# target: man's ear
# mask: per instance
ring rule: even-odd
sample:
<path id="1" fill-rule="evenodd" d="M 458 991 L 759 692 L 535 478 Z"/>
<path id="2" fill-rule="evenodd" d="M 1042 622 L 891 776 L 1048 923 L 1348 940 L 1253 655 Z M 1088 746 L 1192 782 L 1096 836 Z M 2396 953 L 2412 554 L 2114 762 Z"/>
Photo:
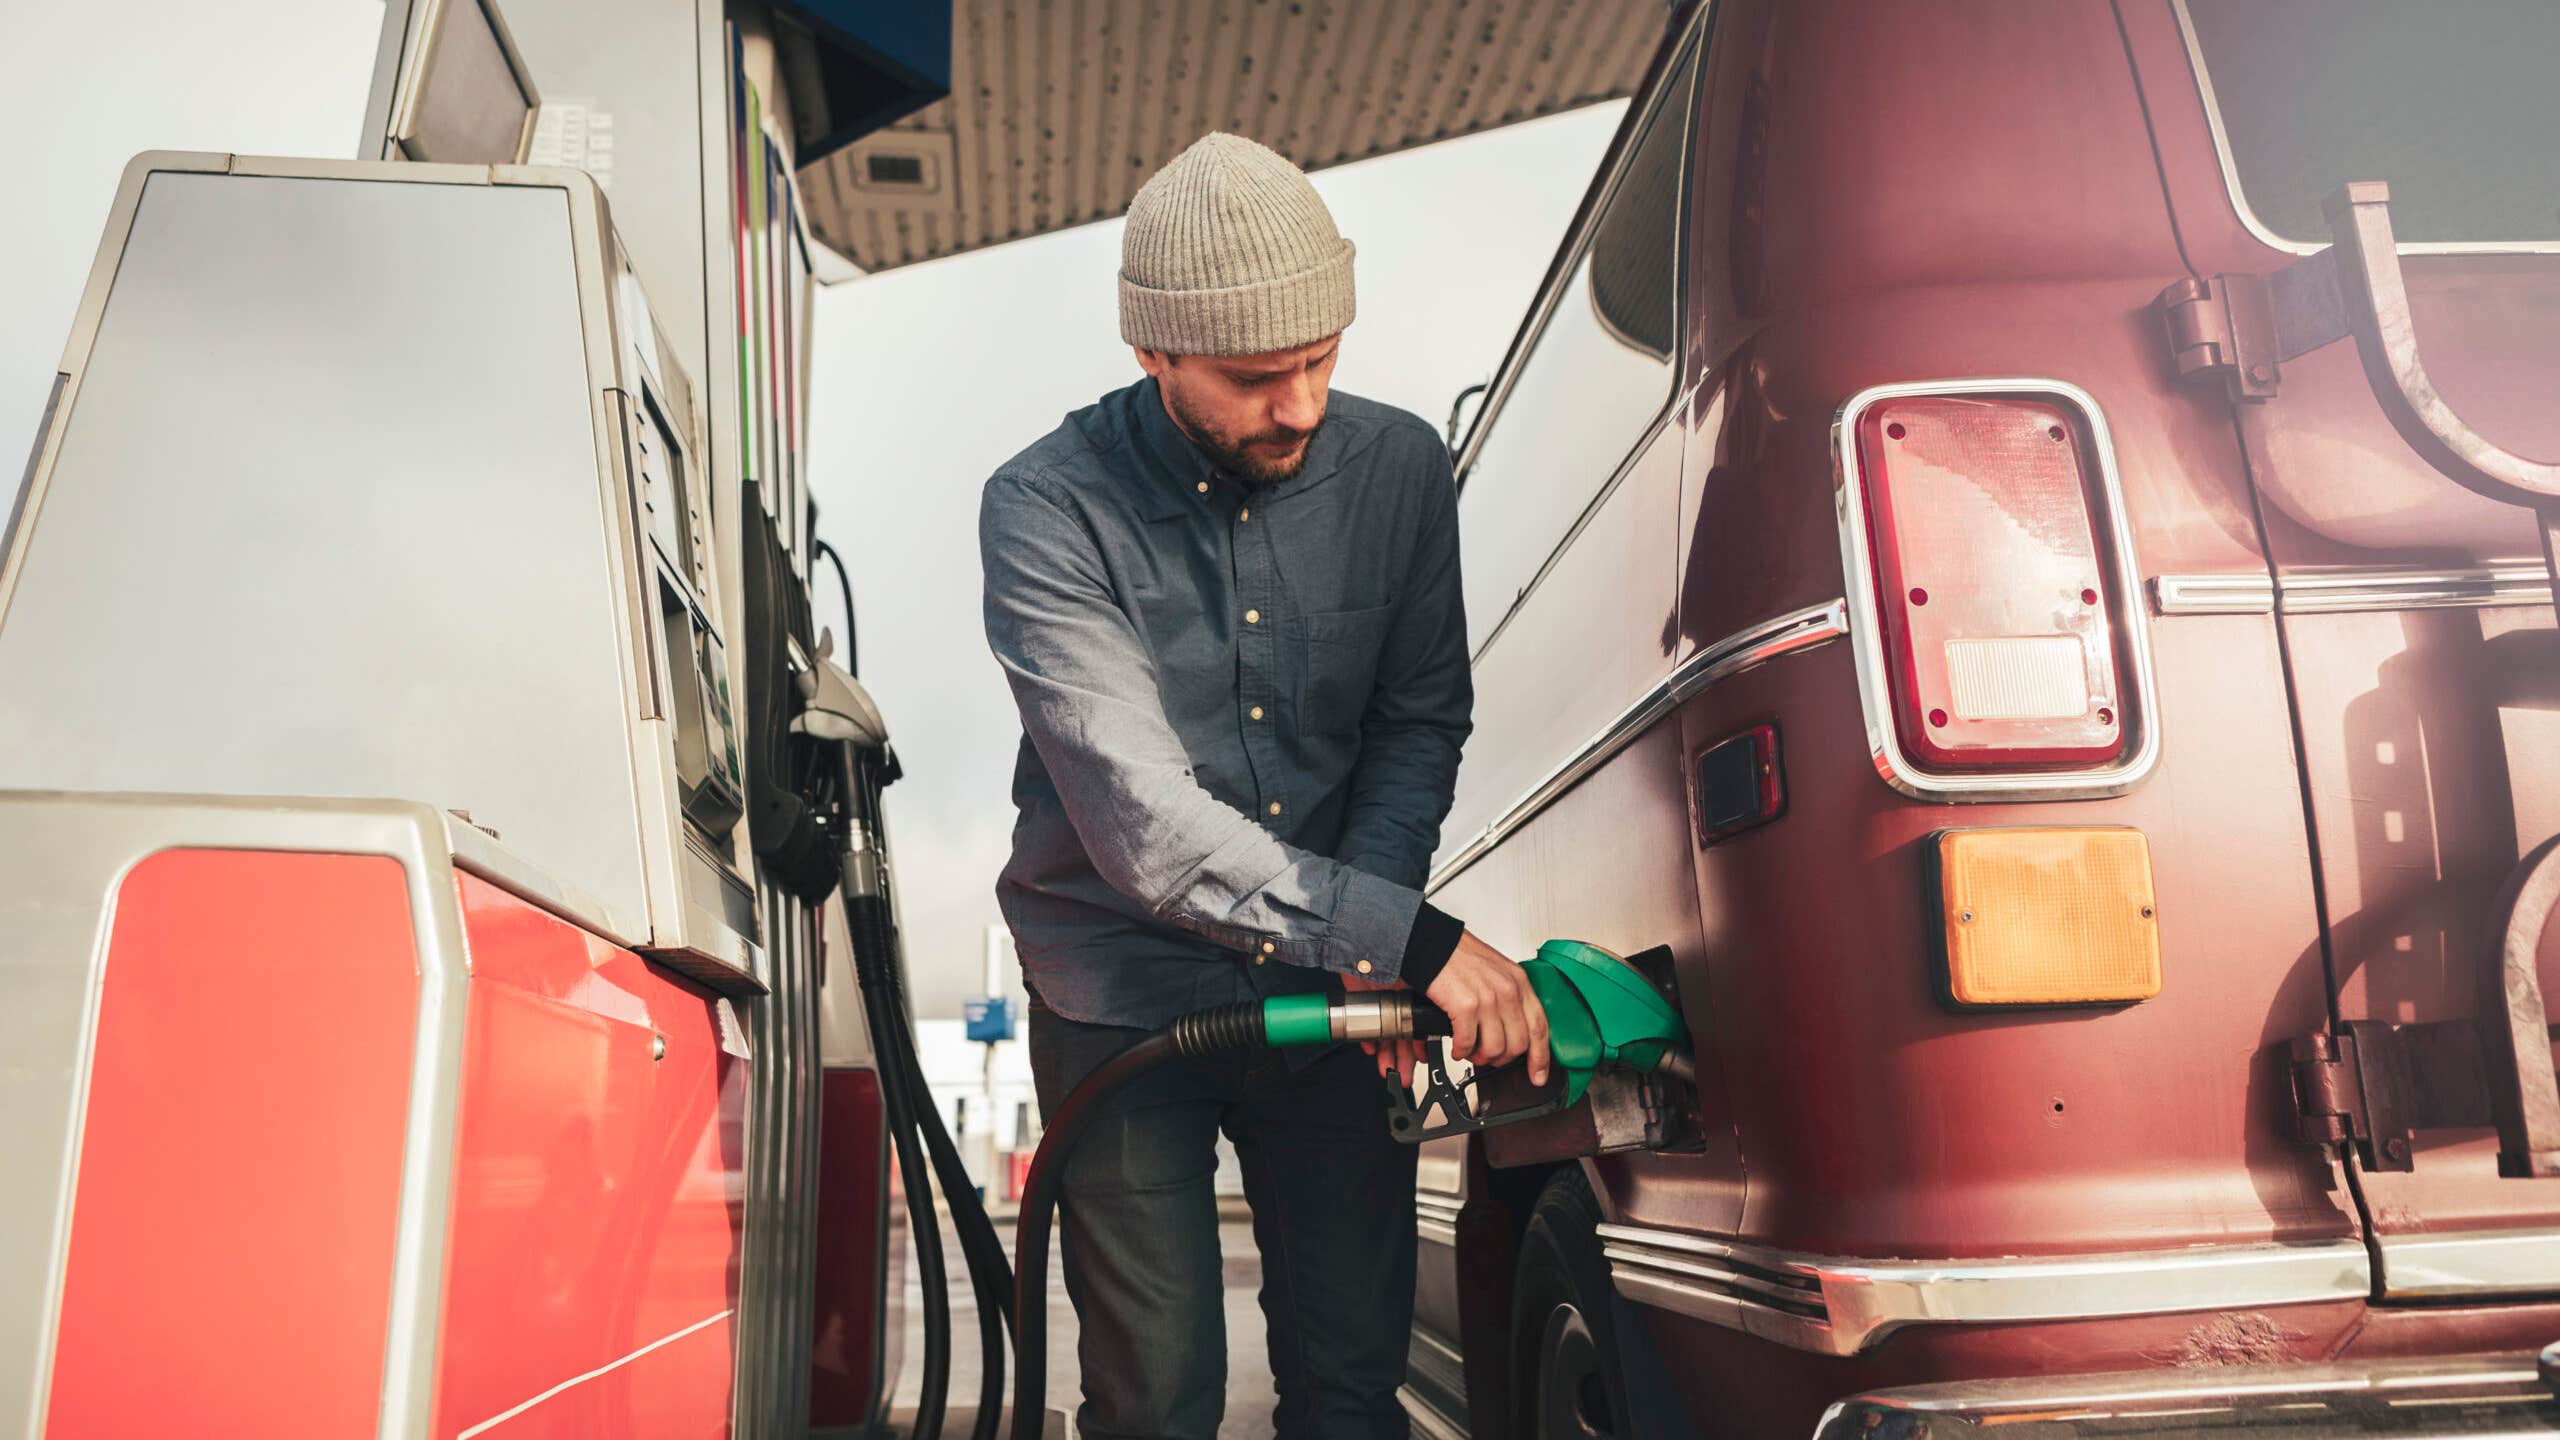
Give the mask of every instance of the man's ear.
<path id="1" fill-rule="evenodd" d="M 1176 357 L 1162 351 L 1142 346 L 1133 346 L 1133 351 L 1143 371 L 1151 377 L 1159 377 L 1174 364 Z"/>

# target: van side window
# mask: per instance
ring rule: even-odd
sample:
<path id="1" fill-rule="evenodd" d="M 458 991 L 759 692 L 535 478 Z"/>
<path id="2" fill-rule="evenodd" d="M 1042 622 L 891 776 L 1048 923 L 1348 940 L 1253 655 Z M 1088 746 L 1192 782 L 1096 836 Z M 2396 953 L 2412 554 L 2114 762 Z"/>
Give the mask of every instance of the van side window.
<path id="1" fill-rule="evenodd" d="M 1481 422 L 1489 428 L 1465 479 L 1461 497 L 1464 591 L 1471 653 L 1478 653 L 1611 477 L 1665 409 L 1675 380 L 1679 209 L 1694 50 L 1680 59 L 1544 322 L 1498 409 Z"/>

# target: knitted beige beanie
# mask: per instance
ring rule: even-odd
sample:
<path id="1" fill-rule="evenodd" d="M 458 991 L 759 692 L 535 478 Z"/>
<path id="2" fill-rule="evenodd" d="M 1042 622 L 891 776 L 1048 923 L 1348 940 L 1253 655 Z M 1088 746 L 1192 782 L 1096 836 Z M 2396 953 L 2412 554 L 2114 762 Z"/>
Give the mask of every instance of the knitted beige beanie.
<path id="1" fill-rule="evenodd" d="M 1309 344 L 1343 331 L 1354 319 L 1353 244 L 1341 236 L 1315 188 L 1287 158 L 1245 137 L 1215 131 L 1198 140 L 1154 175 L 1137 193 L 1128 210 L 1119 283 L 1121 334 L 1129 344 L 1181 355 L 1254 355 Z"/>

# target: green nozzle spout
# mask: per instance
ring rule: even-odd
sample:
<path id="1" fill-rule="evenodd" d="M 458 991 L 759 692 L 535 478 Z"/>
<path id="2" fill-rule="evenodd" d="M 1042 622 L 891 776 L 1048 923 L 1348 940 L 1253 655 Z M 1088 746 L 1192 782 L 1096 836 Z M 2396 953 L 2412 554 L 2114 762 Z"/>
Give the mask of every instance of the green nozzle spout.
<path id="1" fill-rule="evenodd" d="M 1677 1012 L 1643 976 L 1610 952 L 1580 941 L 1557 939 L 1546 942 L 1523 966 L 1548 1016 L 1551 1053 L 1566 1079 L 1565 1104 L 1580 1100 L 1595 1069 L 1608 1064 L 1651 1073 L 1670 1052 L 1686 1047 L 1685 1029 Z"/>

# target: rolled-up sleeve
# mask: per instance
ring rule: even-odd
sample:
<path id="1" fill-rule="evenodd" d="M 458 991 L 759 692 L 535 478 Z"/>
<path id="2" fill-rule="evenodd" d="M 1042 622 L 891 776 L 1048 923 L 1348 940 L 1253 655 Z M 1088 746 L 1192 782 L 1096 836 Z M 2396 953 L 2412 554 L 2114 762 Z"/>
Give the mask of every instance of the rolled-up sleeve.
<path id="1" fill-rule="evenodd" d="M 1120 606 L 1092 535 L 1081 519 L 1032 472 L 1000 471 L 985 487 L 980 519 L 987 639 L 1011 686 L 1024 728 L 1096 870 L 1109 885 L 1163 921 L 1233 949 L 1382 981 L 1394 979 L 1421 900 L 1418 889 L 1384 874 L 1290 846 L 1201 786 L 1166 713 L 1144 641 Z"/>
<path id="2" fill-rule="evenodd" d="M 1434 436 L 1426 436 L 1431 477 L 1423 524 L 1409 580 L 1381 654 L 1378 673 L 1362 722 L 1360 756 L 1351 774 L 1345 826 L 1333 854 L 1343 862 L 1418 890 L 1423 886 L 1452 798 L 1463 745 L 1471 730 L 1472 692 L 1462 595 L 1454 482 L 1446 452 Z"/>

